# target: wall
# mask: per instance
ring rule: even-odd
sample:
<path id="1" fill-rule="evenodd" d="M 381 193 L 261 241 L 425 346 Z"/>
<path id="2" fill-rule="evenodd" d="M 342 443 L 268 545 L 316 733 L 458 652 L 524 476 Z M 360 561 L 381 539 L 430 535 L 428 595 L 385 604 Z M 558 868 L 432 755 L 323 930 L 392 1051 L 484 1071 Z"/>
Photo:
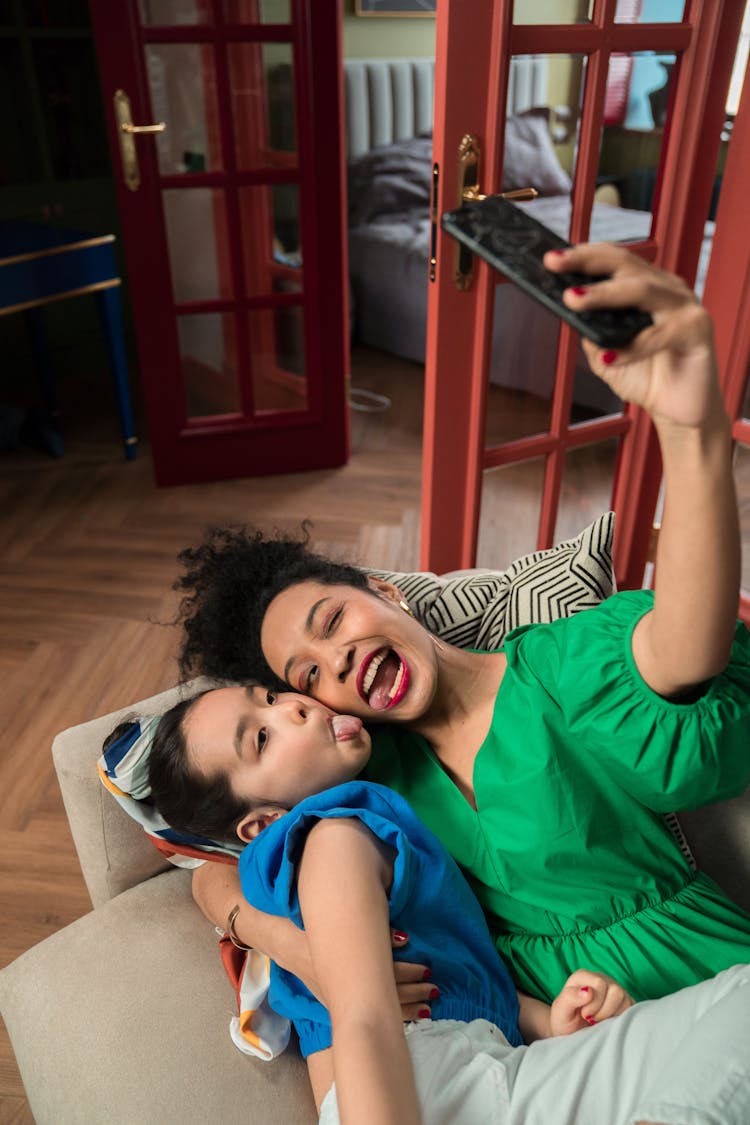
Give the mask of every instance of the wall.
<path id="1" fill-rule="evenodd" d="M 343 49 L 344 56 L 354 58 L 381 57 L 429 57 L 435 54 L 435 19 L 430 17 L 356 17 L 354 0 L 344 0 Z M 573 22 L 578 15 L 582 0 L 516 0 L 516 22 Z M 468 5 L 472 0 L 463 0 Z"/>
<path id="2" fill-rule="evenodd" d="M 343 28 L 343 53 L 345 58 L 420 57 L 433 57 L 435 52 L 435 19 L 430 17 L 363 17 L 355 15 L 355 0 L 345 0 Z M 549 82 L 545 103 L 551 106 L 562 105 L 577 105 L 581 78 L 581 61 L 568 56 L 550 57 Z M 533 22 L 547 21 L 553 17 L 561 23 L 574 22 L 582 0 L 517 0 L 517 18 Z M 570 158 L 572 149 L 571 153 L 561 152 L 562 159 Z"/>
<path id="3" fill-rule="evenodd" d="M 435 53 L 435 19 L 431 17 L 362 17 L 354 15 L 354 0 L 345 0 L 343 26 L 343 57 L 358 58 L 402 57 L 432 57 Z"/>

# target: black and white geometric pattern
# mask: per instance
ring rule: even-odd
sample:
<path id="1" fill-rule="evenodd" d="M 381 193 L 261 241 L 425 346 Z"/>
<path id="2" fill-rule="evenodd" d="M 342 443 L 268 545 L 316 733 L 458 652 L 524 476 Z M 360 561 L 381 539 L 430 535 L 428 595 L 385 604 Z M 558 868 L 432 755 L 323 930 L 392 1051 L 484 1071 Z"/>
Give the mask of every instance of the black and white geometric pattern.
<path id="1" fill-rule="evenodd" d="M 604 514 L 577 536 L 550 549 L 531 553 L 515 561 L 504 571 L 466 571 L 444 577 L 429 573 L 409 573 L 371 572 L 398 586 L 415 614 L 433 633 L 458 646 L 488 649 L 499 648 L 506 633 L 520 625 L 547 622 L 593 607 L 613 592 L 612 545 L 614 530 L 614 512 Z"/>

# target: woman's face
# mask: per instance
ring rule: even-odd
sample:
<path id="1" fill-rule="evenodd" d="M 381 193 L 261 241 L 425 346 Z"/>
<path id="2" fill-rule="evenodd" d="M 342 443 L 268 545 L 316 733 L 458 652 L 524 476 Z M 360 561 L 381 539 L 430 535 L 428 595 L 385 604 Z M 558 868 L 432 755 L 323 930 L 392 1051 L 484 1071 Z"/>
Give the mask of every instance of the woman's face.
<path id="1" fill-rule="evenodd" d="M 307 581 L 287 588 L 275 597 L 265 613 L 261 631 L 262 651 L 272 670 L 295 691 L 304 692 L 336 710 L 372 721 L 414 722 L 428 712 L 437 688 L 437 663 L 434 643 L 430 634 L 399 605 L 399 590 L 387 583 L 371 579 L 371 591 Z"/>

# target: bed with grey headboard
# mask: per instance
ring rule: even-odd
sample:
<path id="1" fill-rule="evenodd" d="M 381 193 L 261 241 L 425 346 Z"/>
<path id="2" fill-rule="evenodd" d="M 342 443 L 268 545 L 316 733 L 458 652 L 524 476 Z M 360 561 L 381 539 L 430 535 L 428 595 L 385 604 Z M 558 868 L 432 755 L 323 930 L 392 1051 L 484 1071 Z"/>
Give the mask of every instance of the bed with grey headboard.
<path id="1" fill-rule="evenodd" d="M 429 207 L 434 64 L 431 58 L 346 59 L 344 65 L 349 201 L 349 260 L 355 341 L 420 362 L 424 361 L 426 322 L 428 249 L 430 237 Z M 571 180 L 560 164 L 550 133 L 546 57 L 513 58 L 509 84 L 503 190 L 534 185 L 541 195 L 531 203 L 520 204 L 565 238 L 569 235 Z M 490 378 L 492 383 L 551 398 L 554 375 L 553 361 L 558 328 L 556 319 L 511 285 L 497 285 Z M 637 241 L 649 235 L 651 213 L 595 202 L 591 222 L 591 240 Z M 581 352 L 574 393 L 577 403 L 597 411 L 619 409 L 621 403 L 599 380 L 590 375 Z M 713 223 L 707 224 L 696 289 L 700 291 L 708 260 Z"/>

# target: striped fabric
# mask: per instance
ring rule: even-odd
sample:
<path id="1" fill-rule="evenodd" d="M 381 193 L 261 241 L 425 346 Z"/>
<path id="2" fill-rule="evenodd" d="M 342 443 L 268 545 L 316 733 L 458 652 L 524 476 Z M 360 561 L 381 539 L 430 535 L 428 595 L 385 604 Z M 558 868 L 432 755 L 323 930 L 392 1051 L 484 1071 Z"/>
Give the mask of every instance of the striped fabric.
<path id="1" fill-rule="evenodd" d="M 98 773 L 103 784 L 127 814 L 139 823 L 157 849 L 176 866 L 193 868 L 209 857 L 224 862 L 236 862 L 242 848 L 238 840 L 236 845 L 213 841 L 208 838 L 175 830 L 162 818 L 150 800 L 150 789 L 148 781 L 148 761 L 152 740 L 159 722 L 159 715 L 134 718 L 123 734 L 106 749 L 98 761 Z"/>
<path id="2" fill-rule="evenodd" d="M 270 1008 L 268 1001 L 270 978 L 270 959 L 258 950 L 244 951 L 233 945 L 227 935 L 223 935 L 219 943 L 221 957 L 224 968 L 235 991 L 237 1010 L 237 1015 L 231 1017 L 229 1028 L 232 1042 L 242 1053 L 270 1062 L 286 1049 L 290 1037 L 291 1025 L 288 1019 L 279 1015 Z"/>
<path id="3" fill-rule="evenodd" d="M 505 571 L 486 571 L 462 572 L 454 577 L 442 577 L 429 573 L 371 572 L 398 586 L 415 614 L 431 631 L 456 646 L 492 650 L 501 646 L 506 633 L 520 625 L 549 622 L 595 606 L 613 592 L 612 549 L 615 514 L 608 511 L 577 536 L 550 549 L 531 553 L 515 561 Z"/>

